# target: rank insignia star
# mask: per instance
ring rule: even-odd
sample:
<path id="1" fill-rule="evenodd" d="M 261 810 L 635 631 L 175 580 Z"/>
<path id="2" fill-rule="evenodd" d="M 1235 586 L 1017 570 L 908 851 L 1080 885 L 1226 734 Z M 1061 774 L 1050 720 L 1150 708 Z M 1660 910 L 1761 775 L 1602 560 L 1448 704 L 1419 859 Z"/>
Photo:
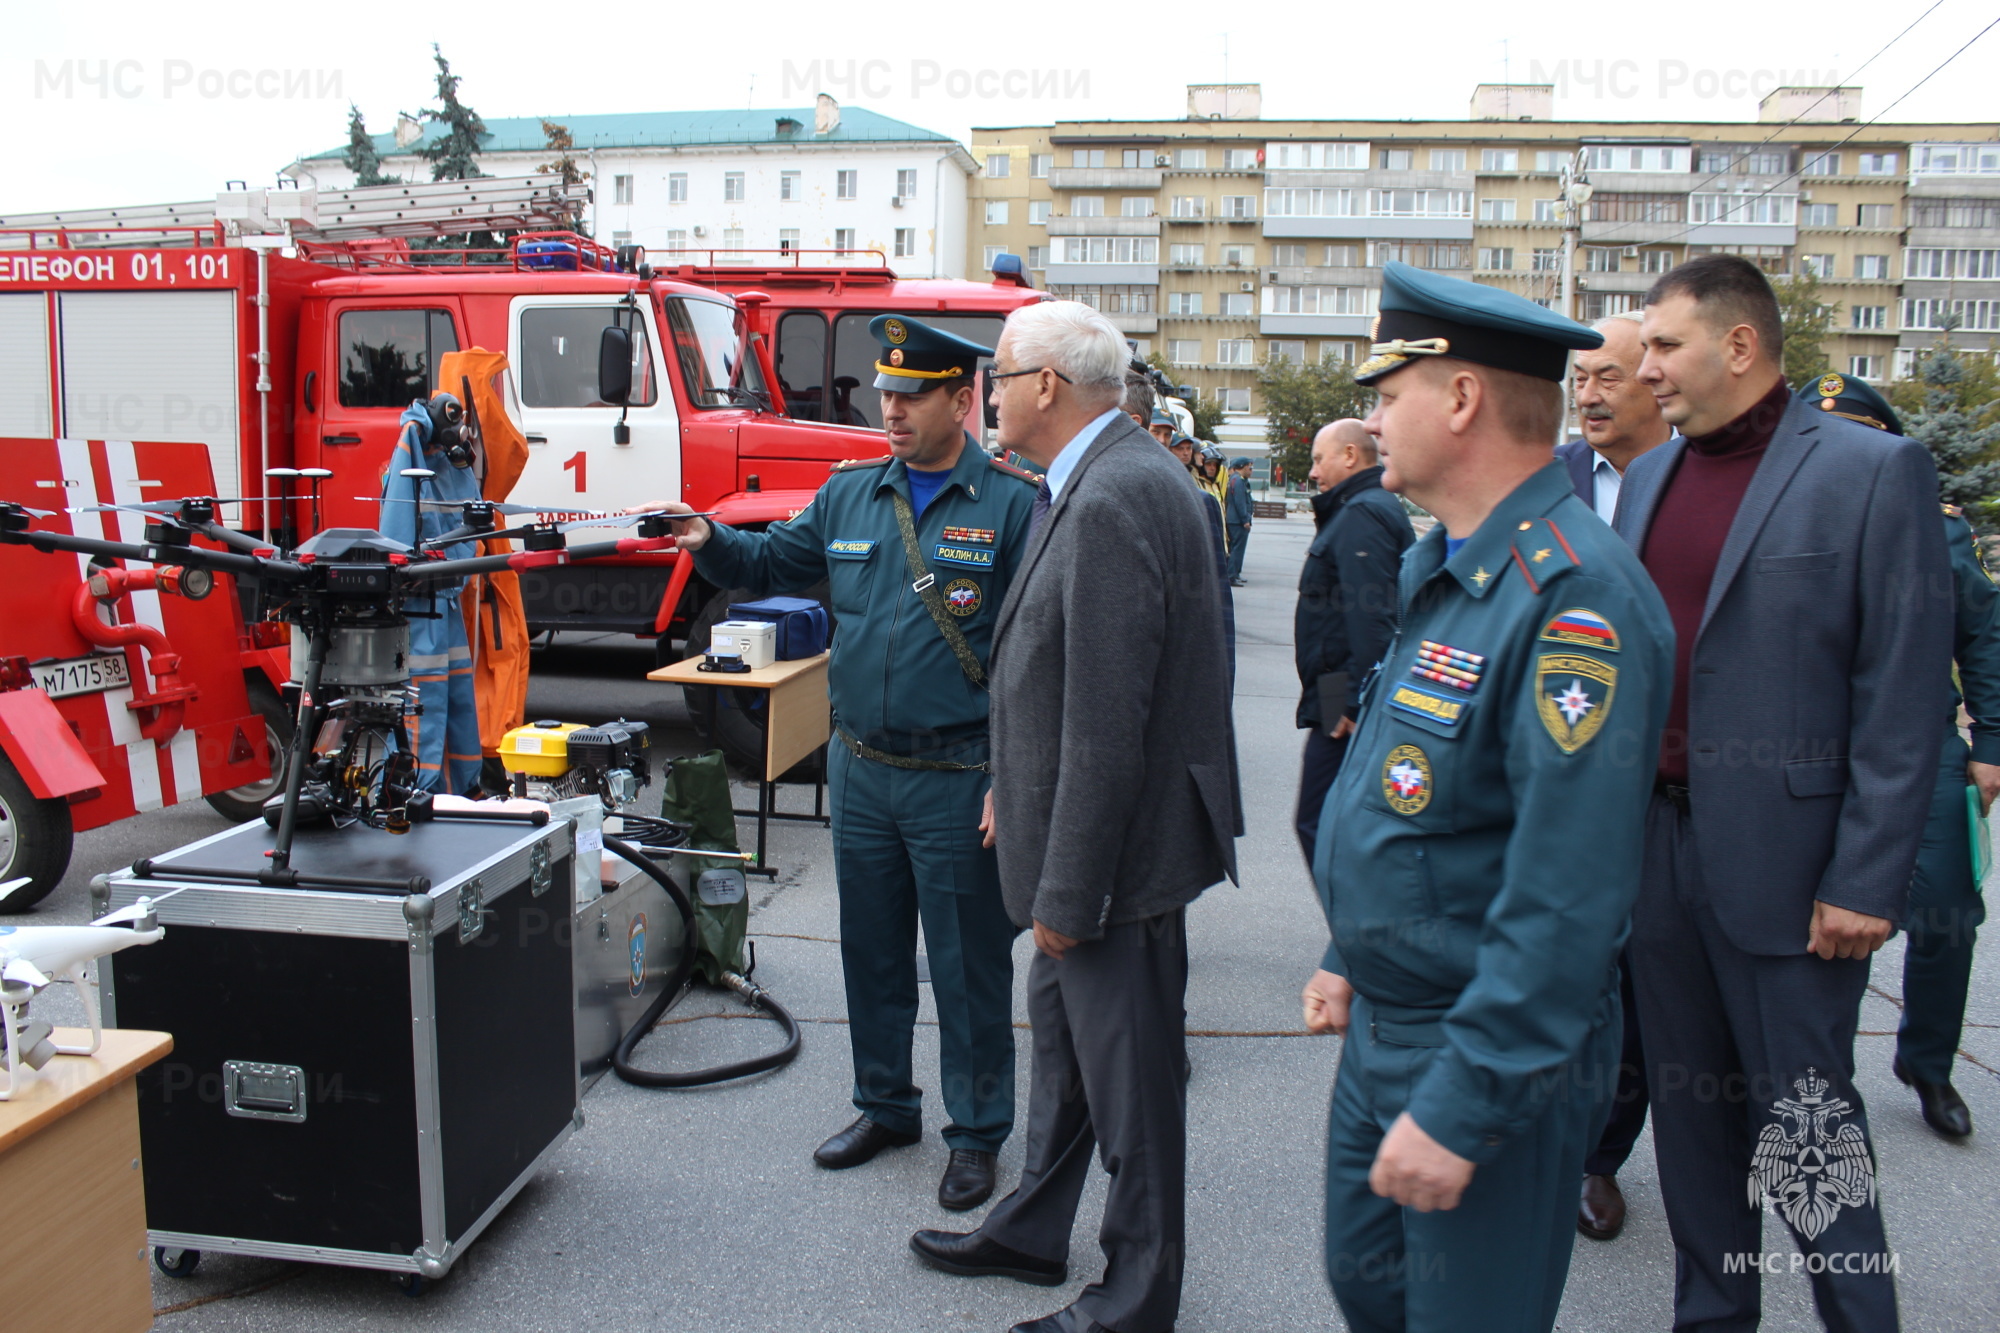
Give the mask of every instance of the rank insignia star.
<path id="1" fill-rule="evenodd" d="M 1532 561 L 1538 564 L 1552 555 L 1552 548 L 1539 548 L 1532 557 Z"/>
<path id="2" fill-rule="evenodd" d="M 1471 577 L 1477 586 L 1483 588 L 1484 584 L 1492 577 L 1481 565 Z"/>

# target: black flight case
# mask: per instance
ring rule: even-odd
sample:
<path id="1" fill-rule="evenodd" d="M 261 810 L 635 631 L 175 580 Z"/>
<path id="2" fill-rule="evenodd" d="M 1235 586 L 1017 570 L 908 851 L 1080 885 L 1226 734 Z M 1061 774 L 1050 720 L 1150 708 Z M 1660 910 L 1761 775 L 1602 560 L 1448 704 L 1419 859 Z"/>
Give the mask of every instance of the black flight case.
<path id="1" fill-rule="evenodd" d="M 99 912 L 153 897 L 166 935 L 158 944 L 114 956 L 102 979 L 106 1023 L 172 1033 L 174 1052 L 137 1077 L 149 1235 L 170 1272 L 185 1252 L 215 1251 L 402 1272 L 411 1288 L 442 1275 L 583 1120 L 574 1019 L 571 824 L 437 820 L 399 835 L 365 827 L 300 831 L 293 868 L 352 877 L 430 878 L 428 893 L 282 888 L 175 877 L 175 864 L 256 872 L 274 837 L 260 820 L 154 858 L 147 879 L 125 870 L 93 882 Z"/>

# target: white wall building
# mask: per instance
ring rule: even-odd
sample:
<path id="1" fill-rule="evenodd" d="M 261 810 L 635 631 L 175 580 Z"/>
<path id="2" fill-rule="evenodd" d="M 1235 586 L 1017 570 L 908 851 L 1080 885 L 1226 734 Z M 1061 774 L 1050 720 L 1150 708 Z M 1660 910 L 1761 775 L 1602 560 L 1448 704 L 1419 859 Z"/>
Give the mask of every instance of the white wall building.
<path id="1" fill-rule="evenodd" d="M 964 277 L 968 177 L 976 168 L 965 148 L 945 136 L 858 108 L 841 108 L 823 95 L 816 109 L 646 113 L 550 117 L 571 133 L 577 165 L 590 174 L 592 235 L 608 245 L 642 244 L 651 252 L 687 251 L 691 261 L 773 263 L 772 251 L 879 251 L 885 263 L 902 277 Z M 486 174 L 528 173 L 554 159 L 539 117 L 489 119 L 478 163 Z M 374 136 L 384 173 L 414 182 L 430 179 L 430 165 L 416 151 L 441 134 L 434 124 L 416 138 L 405 121 L 403 133 Z M 325 189 L 349 188 L 355 181 L 339 147 L 291 163 L 284 174 Z M 832 256 L 808 256 L 805 262 L 833 262 Z M 655 264 L 674 261 L 656 252 Z"/>

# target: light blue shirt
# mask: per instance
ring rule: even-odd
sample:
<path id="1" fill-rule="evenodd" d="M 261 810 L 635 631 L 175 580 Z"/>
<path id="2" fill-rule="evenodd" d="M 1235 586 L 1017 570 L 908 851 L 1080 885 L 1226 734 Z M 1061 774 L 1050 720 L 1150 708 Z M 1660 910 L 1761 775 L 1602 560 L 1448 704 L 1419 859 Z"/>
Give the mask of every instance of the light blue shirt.
<path id="1" fill-rule="evenodd" d="M 1593 508 L 1600 518 L 1608 524 L 1612 522 L 1622 485 L 1622 477 L 1616 468 L 1607 458 L 1593 450 Z"/>
<path id="2" fill-rule="evenodd" d="M 1066 445 L 1045 470 L 1044 476 L 1051 494 L 1051 504 L 1058 497 L 1069 476 L 1081 460 L 1089 444 L 1103 428 L 1123 413 L 1122 408 L 1113 408 L 1103 413 L 1089 423 Z"/>

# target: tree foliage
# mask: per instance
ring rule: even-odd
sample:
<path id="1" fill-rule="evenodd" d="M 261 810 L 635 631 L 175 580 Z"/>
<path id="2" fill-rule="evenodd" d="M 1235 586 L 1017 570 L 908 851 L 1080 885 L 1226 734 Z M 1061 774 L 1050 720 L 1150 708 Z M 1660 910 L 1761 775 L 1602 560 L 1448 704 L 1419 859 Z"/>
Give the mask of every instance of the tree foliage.
<path id="1" fill-rule="evenodd" d="M 1940 475 L 1940 493 L 1945 502 L 1963 506 L 1977 526 L 1989 532 L 2000 513 L 2000 422 L 1991 411 L 1967 403 L 1967 380 L 1981 376 L 1991 385 L 1994 368 L 1951 347 L 1947 338 L 1922 358 L 1919 378 L 1923 386 L 1923 406 L 1903 419 L 1906 434 L 1931 450 Z"/>
<path id="2" fill-rule="evenodd" d="M 431 163 L 433 181 L 473 179 L 483 176 L 476 163 L 481 139 L 487 134 L 484 122 L 474 110 L 460 101 L 458 91 L 462 78 L 453 74 L 438 45 L 433 44 L 434 60 L 437 67 L 436 86 L 437 109 L 426 108 L 422 113 L 422 120 L 443 126 L 445 132 L 433 141 L 417 149 L 418 155 Z"/>
<path id="3" fill-rule="evenodd" d="M 1364 418 L 1372 408 L 1375 394 L 1355 382 L 1351 365 L 1328 356 L 1315 363 L 1297 364 L 1277 359 L 1268 359 L 1259 371 L 1259 389 L 1267 422 L 1267 438 L 1274 458 L 1283 466 L 1286 477 L 1304 479 L 1310 471 L 1312 439 L 1321 427 L 1343 418 Z"/>
<path id="4" fill-rule="evenodd" d="M 345 163 L 355 174 L 357 186 L 372 186 L 401 183 L 400 178 L 382 173 L 380 156 L 367 129 L 363 115 L 356 105 L 350 103 L 350 115 L 348 124 L 349 140 L 344 156 Z"/>
<path id="5" fill-rule="evenodd" d="M 1822 302 L 1818 276 L 1810 270 L 1772 283 L 1780 308 L 1784 339 L 1783 352 L 1783 370 L 1786 381 L 1795 390 L 1805 387 L 1832 368 L 1823 346 L 1830 332 L 1836 308 Z"/>
<path id="6" fill-rule="evenodd" d="M 566 126 L 542 118 L 541 124 L 545 137 L 545 147 L 556 155 L 552 160 L 538 165 L 537 172 L 559 174 L 565 186 L 578 185 L 590 179 L 590 174 L 580 169 L 574 155 L 574 142 L 571 133 Z"/>

